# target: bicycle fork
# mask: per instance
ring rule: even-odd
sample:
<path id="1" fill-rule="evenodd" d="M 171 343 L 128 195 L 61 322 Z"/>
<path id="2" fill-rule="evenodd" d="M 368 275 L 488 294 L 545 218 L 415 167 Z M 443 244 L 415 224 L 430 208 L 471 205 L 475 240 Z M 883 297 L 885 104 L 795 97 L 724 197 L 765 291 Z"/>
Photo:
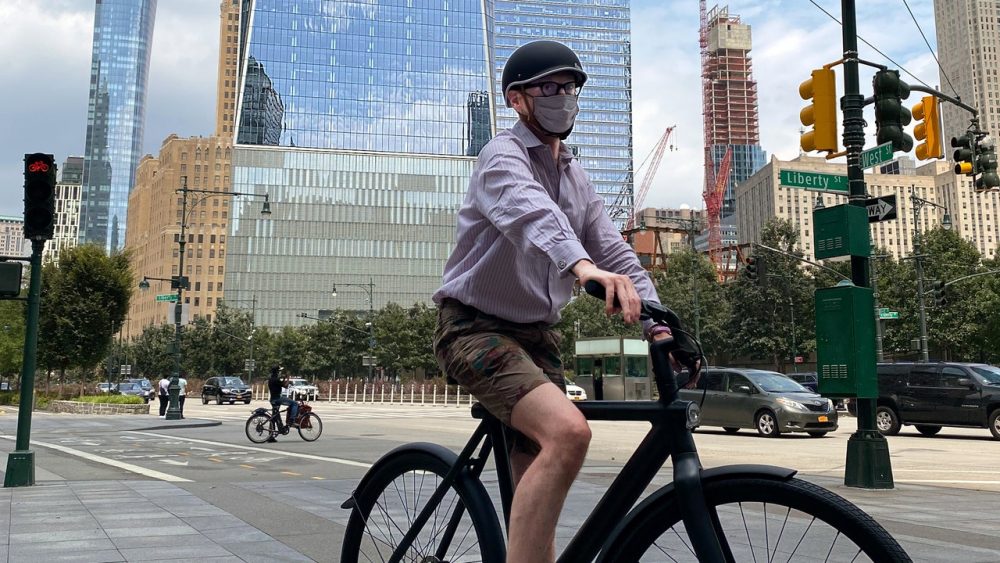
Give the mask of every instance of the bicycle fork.
<path id="1" fill-rule="evenodd" d="M 674 454 L 672 455 L 673 479 L 679 507 L 683 522 L 698 560 L 703 563 L 722 563 L 734 560 L 732 553 L 724 537 L 720 537 L 721 526 L 718 521 L 718 516 L 709 510 L 702 485 L 702 467 L 690 433 L 673 436 L 674 446 Z"/>

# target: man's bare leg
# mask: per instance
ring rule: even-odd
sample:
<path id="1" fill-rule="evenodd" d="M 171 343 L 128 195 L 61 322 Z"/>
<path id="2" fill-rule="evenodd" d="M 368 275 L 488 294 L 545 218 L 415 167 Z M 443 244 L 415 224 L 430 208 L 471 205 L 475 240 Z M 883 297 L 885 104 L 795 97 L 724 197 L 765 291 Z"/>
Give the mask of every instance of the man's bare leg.
<path id="1" fill-rule="evenodd" d="M 531 391 L 516 404 L 512 412 L 510 425 L 540 445 L 540 452 L 533 458 L 523 453 L 515 455 L 512 463 L 517 484 L 512 503 L 507 561 L 511 563 L 551 563 L 555 560 L 554 539 L 556 524 L 567 494 L 585 458 L 591 435 L 586 419 L 555 384 L 544 384 Z"/>

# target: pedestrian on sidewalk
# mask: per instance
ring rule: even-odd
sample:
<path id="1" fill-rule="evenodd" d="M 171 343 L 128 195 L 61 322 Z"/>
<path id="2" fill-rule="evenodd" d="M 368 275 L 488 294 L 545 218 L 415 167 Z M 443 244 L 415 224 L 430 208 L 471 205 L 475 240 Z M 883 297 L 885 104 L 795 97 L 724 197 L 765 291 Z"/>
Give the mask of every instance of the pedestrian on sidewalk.
<path id="1" fill-rule="evenodd" d="M 178 378 L 179 392 L 178 398 L 179 404 L 180 418 L 184 418 L 183 412 L 186 395 L 186 387 L 187 383 L 186 378 L 180 377 Z"/>
<path id="2" fill-rule="evenodd" d="M 170 381 L 168 377 L 164 376 L 158 381 L 159 416 L 164 419 L 167 409 L 169 398 L 169 387 Z"/>

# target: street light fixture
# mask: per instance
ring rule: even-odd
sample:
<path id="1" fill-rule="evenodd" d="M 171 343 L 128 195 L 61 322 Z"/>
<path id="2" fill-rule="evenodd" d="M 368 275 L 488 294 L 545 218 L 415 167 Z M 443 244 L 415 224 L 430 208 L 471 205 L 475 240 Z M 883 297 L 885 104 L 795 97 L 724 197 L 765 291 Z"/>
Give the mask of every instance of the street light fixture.
<path id="1" fill-rule="evenodd" d="M 371 380 L 372 376 L 374 361 L 374 351 L 375 341 L 373 333 L 373 324 L 374 319 L 373 312 L 373 299 L 374 285 L 373 280 L 370 276 L 368 284 L 362 284 L 342 283 L 341 285 L 345 287 L 356 287 L 361 289 L 366 292 L 368 298 L 369 310 L 368 334 L 369 336 L 368 346 L 369 350 L 368 367 L 368 379 Z M 337 287 L 334 283 L 330 292 L 332 297 L 337 297 Z"/>
<path id="2" fill-rule="evenodd" d="M 210 197 L 221 196 L 242 196 L 264 198 L 264 204 L 261 210 L 261 214 L 267 216 L 271 214 L 269 198 L 268 194 L 259 194 L 228 191 L 196 189 L 187 187 L 187 176 L 181 176 L 181 187 L 175 191 L 182 194 L 179 238 L 178 236 L 179 255 L 178 274 L 168 279 L 148 277 L 144 277 L 139 286 L 141 290 L 149 287 L 148 280 L 171 281 L 171 289 L 177 289 L 177 297 L 174 309 L 174 318 L 175 330 L 173 347 L 174 359 L 174 371 L 171 377 L 168 389 L 169 403 L 166 413 L 165 420 L 177 420 L 182 418 L 179 403 L 179 382 L 181 370 L 181 345 L 182 323 L 183 291 L 190 288 L 190 282 L 184 274 L 184 264 L 186 240 L 186 230 L 188 217 L 187 202 L 189 193 L 202 194 L 202 198 L 195 202 L 193 207 Z"/>

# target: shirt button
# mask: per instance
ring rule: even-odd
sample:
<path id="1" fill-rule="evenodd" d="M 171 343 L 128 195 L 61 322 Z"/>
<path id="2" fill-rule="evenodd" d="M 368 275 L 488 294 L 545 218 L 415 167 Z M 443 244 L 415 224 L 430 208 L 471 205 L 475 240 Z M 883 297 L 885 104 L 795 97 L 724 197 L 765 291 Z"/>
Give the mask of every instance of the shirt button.
<path id="1" fill-rule="evenodd" d="M 567 265 L 565 261 L 561 260 L 560 260 L 557 265 L 560 270 L 565 269 Z"/>

